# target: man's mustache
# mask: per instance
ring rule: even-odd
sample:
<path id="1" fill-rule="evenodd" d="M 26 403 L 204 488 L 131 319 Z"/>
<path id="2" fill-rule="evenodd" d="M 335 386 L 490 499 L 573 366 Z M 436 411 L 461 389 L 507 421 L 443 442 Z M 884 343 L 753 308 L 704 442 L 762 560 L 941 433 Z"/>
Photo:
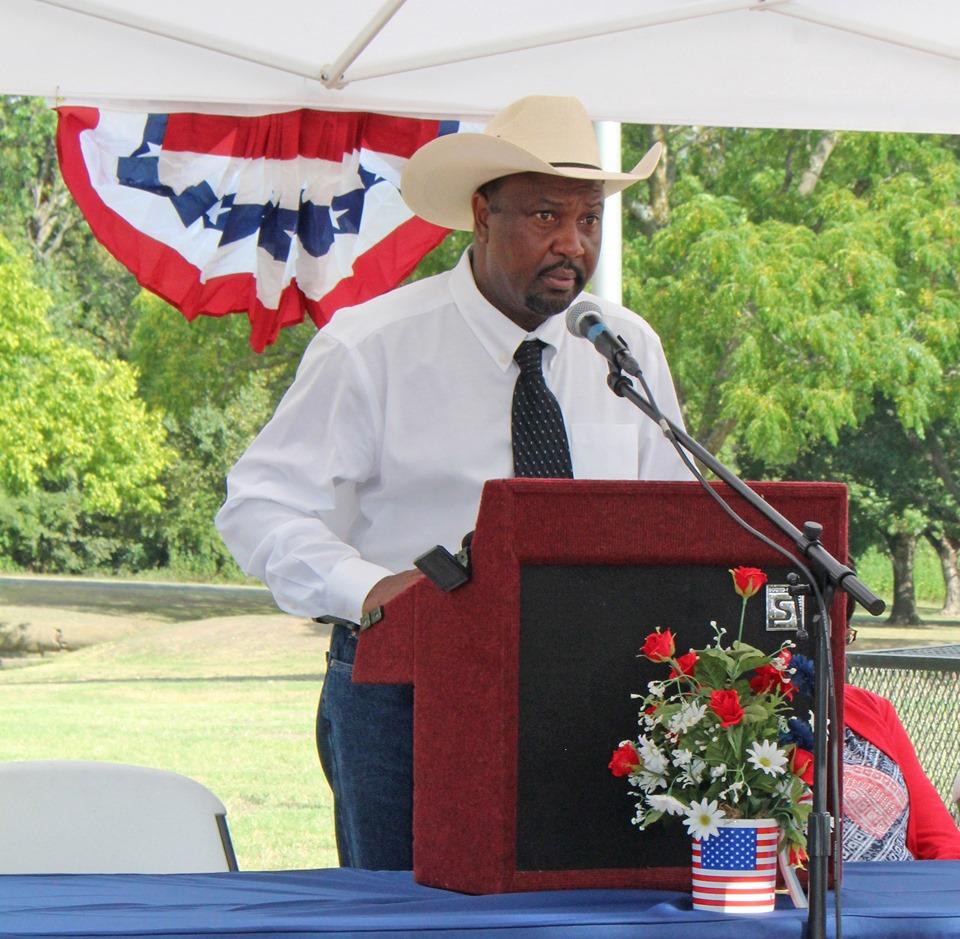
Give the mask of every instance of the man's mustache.
<path id="1" fill-rule="evenodd" d="M 572 271 L 580 282 L 585 280 L 585 271 L 574 263 L 569 261 L 562 261 L 543 269 L 539 272 L 538 276 L 543 276 L 558 270 L 565 270 Z"/>

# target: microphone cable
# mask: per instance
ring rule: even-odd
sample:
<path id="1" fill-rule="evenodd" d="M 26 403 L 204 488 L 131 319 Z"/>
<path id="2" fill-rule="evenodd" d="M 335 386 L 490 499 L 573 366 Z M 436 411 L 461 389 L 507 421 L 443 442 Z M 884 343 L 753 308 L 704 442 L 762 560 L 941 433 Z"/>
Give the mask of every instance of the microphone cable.
<path id="1" fill-rule="evenodd" d="M 836 939 L 842 939 L 842 909 L 840 893 L 840 860 L 842 849 L 840 838 L 839 744 L 843 731 L 838 722 L 832 651 L 826 626 L 830 621 L 825 601 L 816 578 L 808 567 L 794 554 L 758 530 L 738 514 L 709 483 L 676 437 L 669 422 L 660 409 L 640 368 L 633 377 L 638 379 L 646 398 L 646 403 L 653 413 L 655 421 L 678 454 L 681 460 L 704 490 L 738 526 L 785 558 L 800 571 L 810 588 L 815 599 L 819 623 L 816 638 L 816 652 L 824 662 L 827 686 L 828 715 L 814 715 L 815 721 L 824 720 L 828 726 L 821 728 L 828 738 L 829 787 L 835 795 L 830 824 L 834 835 L 834 903 Z M 610 361 L 609 385 L 617 395 L 624 396 L 616 387 L 623 382 L 633 387 L 614 362 Z M 599 311 L 593 303 L 588 312 Z M 575 333 L 568 314 L 568 326 Z M 586 303 L 577 306 L 587 307 Z"/>

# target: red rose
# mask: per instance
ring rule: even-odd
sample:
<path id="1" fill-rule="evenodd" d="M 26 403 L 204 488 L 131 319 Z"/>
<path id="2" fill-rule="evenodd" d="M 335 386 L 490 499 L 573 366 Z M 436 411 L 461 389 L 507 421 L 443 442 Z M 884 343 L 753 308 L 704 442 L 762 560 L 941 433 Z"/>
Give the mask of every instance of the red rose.
<path id="1" fill-rule="evenodd" d="M 813 783 L 814 767 L 813 756 L 809 751 L 796 747 L 791 758 L 791 771 L 810 787 Z"/>
<path id="2" fill-rule="evenodd" d="M 662 632 L 658 630 L 648 635 L 641 649 L 641 654 L 653 662 L 663 661 L 672 657 L 675 651 L 675 643 L 673 635 L 669 629 Z"/>
<path id="3" fill-rule="evenodd" d="M 756 694 L 763 694 L 771 692 L 780 682 L 780 673 L 770 665 L 764 665 L 757 668 L 754 675 L 749 682 L 751 690 Z"/>
<path id="4" fill-rule="evenodd" d="M 749 682 L 751 690 L 758 695 L 778 691 L 789 701 L 796 694 L 796 689 L 782 671 L 771 665 L 764 665 L 757 668 L 754 676 Z"/>
<path id="5" fill-rule="evenodd" d="M 611 760 L 608 766 L 614 776 L 621 777 L 628 776 L 639 770 L 641 766 L 641 760 L 634 746 L 629 741 L 625 741 L 613 752 Z"/>
<path id="6" fill-rule="evenodd" d="M 738 595 L 745 599 L 753 597 L 767 581 L 767 575 L 758 568 L 741 566 L 729 571 L 733 577 L 735 589 Z"/>
<path id="7" fill-rule="evenodd" d="M 697 654 L 692 650 L 686 654 L 677 658 L 677 663 L 679 670 L 675 668 L 670 670 L 669 678 L 675 678 L 682 674 L 692 677 L 694 675 L 694 671 L 698 658 Z"/>
<path id="8" fill-rule="evenodd" d="M 709 705 L 711 709 L 721 720 L 721 727 L 729 727 L 740 723 L 744 715 L 738 693 L 734 688 L 727 690 L 716 690 L 711 693 Z"/>

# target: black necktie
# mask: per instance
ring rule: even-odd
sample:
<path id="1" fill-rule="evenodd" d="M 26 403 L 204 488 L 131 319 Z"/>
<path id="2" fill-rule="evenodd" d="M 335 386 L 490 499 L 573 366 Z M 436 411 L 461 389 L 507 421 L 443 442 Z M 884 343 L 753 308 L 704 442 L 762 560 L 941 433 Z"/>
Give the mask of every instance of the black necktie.
<path id="1" fill-rule="evenodd" d="M 555 397 L 546 385 L 542 372 L 541 360 L 544 343 L 539 340 L 521 342 L 513 357 L 521 368 L 515 387 L 512 408 L 512 436 L 515 477 L 573 478 L 571 458 L 561 409 Z"/>

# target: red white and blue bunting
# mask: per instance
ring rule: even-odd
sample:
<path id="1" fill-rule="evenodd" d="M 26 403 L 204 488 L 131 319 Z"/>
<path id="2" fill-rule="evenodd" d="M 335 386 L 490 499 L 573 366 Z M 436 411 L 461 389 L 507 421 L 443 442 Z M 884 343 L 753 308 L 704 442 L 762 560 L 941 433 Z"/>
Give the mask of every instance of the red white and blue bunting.
<path id="1" fill-rule="evenodd" d="M 356 304 L 395 287 L 448 232 L 413 216 L 399 195 L 399 178 L 406 160 L 426 141 L 461 128 L 457 122 L 424 121 L 371 114 L 301 110 L 253 118 L 197 114 L 141 114 L 82 108 L 60 108 L 57 139 L 62 175 L 98 240 L 148 288 L 193 320 L 197 316 L 247 312 L 251 325 L 251 344 L 258 353 L 275 340 L 281 328 L 301 322 L 306 314 L 320 327 L 340 307 Z"/>

